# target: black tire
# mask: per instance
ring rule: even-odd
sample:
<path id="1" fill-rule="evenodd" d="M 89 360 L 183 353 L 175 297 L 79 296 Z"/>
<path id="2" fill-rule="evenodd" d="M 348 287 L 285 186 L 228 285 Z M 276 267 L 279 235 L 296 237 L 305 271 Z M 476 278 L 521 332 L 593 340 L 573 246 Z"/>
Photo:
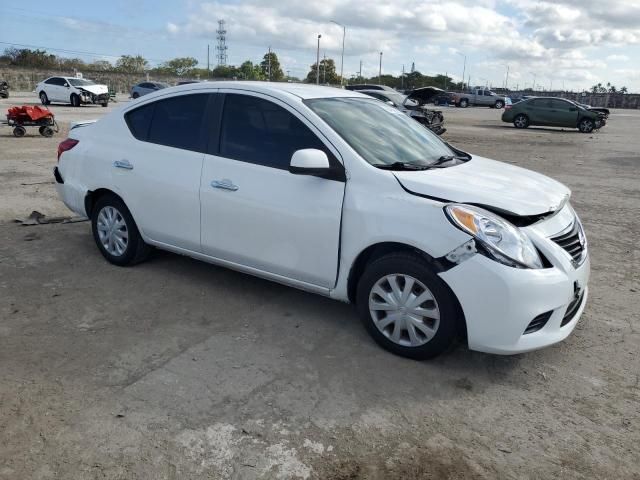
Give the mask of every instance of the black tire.
<path id="1" fill-rule="evenodd" d="M 70 100 L 71 106 L 75 107 L 79 107 L 80 105 L 80 97 L 77 95 L 76 94 L 72 94 L 70 98 Z"/>
<path id="2" fill-rule="evenodd" d="M 40 135 L 43 135 L 44 137 L 44 133 L 43 133 L 45 128 L 48 128 L 45 126 L 40 126 L 38 130 L 39 130 Z"/>
<path id="3" fill-rule="evenodd" d="M 523 129 L 528 127 L 529 125 L 529 119 L 527 115 L 523 114 L 518 114 L 514 119 L 513 123 L 516 128 L 518 128 Z"/>
<path id="4" fill-rule="evenodd" d="M 496 101 L 494 106 L 495 106 L 496 109 L 502 109 L 504 106 L 504 102 L 500 100 L 499 100 L 497 101 Z"/>
<path id="5" fill-rule="evenodd" d="M 140 96 L 138 92 L 134 92 L 132 96 L 133 100 L 134 99 L 140 98 L 138 97 Z"/>
<path id="6" fill-rule="evenodd" d="M 133 218 L 123 201 L 117 196 L 113 194 L 106 194 L 98 198 L 92 210 L 91 215 L 92 230 L 94 239 L 98 248 L 107 261 L 118 266 L 127 266 L 134 265 L 143 261 L 148 257 L 151 251 L 151 247 L 145 243 L 141 236 Z M 102 210 L 109 207 L 115 209 L 124 222 L 128 236 L 126 247 L 120 255 L 108 251 L 100 237 L 98 225 L 98 218 Z"/>
<path id="7" fill-rule="evenodd" d="M 467 108 L 469 104 L 468 100 L 466 99 L 461 99 L 459 103 L 459 107 L 463 108 Z"/>
<path id="8" fill-rule="evenodd" d="M 458 314 L 455 297 L 448 287 L 432 270 L 428 262 L 419 255 L 405 252 L 389 254 L 375 260 L 367 266 L 358 283 L 356 300 L 356 304 L 360 317 L 369 333 L 380 346 L 393 353 L 405 357 L 420 360 L 435 357 L 448 349 L 455 339 L 457 334 Z M 389 275 L 393 274 L 410 276 L 422 283 L 432 293 L 436 305 L 440 312 L 440 318 L 434 336 L 423 344 L 418 346 L 408 346 L 397 343 L 392 340 L 376 326 L 369 308 L 369 300 L 372 289 L 378 281 Z"/>
<path id="9" fill-rule="evenodd" d="M 26 133 L 26 129 L 24 127 L 20 126 L 16 126 L 13 130 L 13 134 L 14 136 L 19 138 L 24 137 Z"/>
<path id="10" fill-rule="evenodd" d="M 101 105 L 102 107 L 106 107 L 108 106 L 108 102 L 102 102 Z"/>
<path id="11" fill-rule="evenodd" d="M 47 126 L 43 127 L 41 127 L 40 126 L 41 130 L 40 134 L 45 137 L 48 138 L 52 137 L 54 135 L 54 131 L 51 127 Z"/>
<path id="12" fill-rule="evenodd" d="M 582 118 L 578 123 L 578 128 L 580 132 L 585 133 L 590 133 L 594 130 L 595 126 L 595 125 L 594 121 L 588 118 Z"/>
<path id="13" fill-rule="evenodd" d="M 41 91 L 39 95 L 40 100 L 43 105 L 49 105 L 50 103 L 50 102 L 47 95 L 44 91 Z"/>

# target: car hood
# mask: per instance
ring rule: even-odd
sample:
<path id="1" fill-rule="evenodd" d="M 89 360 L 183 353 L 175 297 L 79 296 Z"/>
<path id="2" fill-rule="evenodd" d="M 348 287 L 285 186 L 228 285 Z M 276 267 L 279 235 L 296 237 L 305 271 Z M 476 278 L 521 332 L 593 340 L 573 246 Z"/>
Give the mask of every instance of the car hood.
<path id="1" fill-rule="evenodd" d="M 422 87 L 413 90 L 407 93 L 407 98 L 405 101 L 409 99 L 415 100 L 421 105 L 427 104 L 432 99 L 437 96 L 445 93 L 445 91 L 441 89 L 434 87 Z"/>
<path id="2" fill-rule="evenodd" d="M 539 173 L 497 161 L 475 156 L 471 160 L 459 165 L 446 168 L 420 171 L 394 171 L 393 173 L 404 188 L 410 193 L 430 197 L 444 201 L 473 204 L 514 216 L 525 216 L 540 215 L 554 211 L 562 205 L 570 194 L 570 190 L 562 184 Z"/>
<path id="3" fill-rule="evenodd" d="M 101 94 L 108 93 L 108 87 L 105 85 L 96 84 L 94 85 L 78 86 L 76 88 L 90 92 L 97 95 Z"/>

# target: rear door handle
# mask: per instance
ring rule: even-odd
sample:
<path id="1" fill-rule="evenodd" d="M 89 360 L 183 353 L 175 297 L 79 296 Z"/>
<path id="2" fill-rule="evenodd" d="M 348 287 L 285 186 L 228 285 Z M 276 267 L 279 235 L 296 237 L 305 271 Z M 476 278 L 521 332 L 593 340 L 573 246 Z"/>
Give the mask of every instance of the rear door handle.
<path id="1" fill-rule="evenodd" d="M 119 168 L 130 170 L 134 168 L 132 164 L 127 160 L 115 160 L 113 164 L 114 167 Z"/>
<path id="2" fill-rule="evenodd" d="M 237 191 L 239 187 L 235 185 L 234 185 L 232 181 L 228 179 L 225 179 L 221 180 L 213 180 L 210 185 L 214 188 L 222 189 L 232 191 Z"/>

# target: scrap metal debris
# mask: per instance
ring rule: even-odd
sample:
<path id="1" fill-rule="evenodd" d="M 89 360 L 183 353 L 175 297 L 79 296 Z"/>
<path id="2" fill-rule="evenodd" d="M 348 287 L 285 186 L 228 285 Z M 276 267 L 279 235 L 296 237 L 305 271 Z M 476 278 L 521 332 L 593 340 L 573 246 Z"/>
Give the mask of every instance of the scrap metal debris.
<path id="1" fill-rule="evenodd" d="M 40 212 L 36 211 L 32 211 L 30 215 L 24 219 L 16 218 L 15 222 L 23 225 L 24 226 L 29 226 L 45 224 L 58 223 L 73 223 L 86 221 L 89 219 L 85 217 L 57 216 L 59 217 L 48 217 Z"/>

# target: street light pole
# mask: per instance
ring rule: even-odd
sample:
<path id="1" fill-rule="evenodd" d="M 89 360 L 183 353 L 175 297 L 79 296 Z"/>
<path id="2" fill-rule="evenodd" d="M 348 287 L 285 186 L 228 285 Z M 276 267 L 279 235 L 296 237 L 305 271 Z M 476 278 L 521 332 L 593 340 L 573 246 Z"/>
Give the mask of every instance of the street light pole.
<path id="1" fill-rule="evenodd" d="M 337 22 L 332 20 L 332 23 L 342 27 L 343 31 L 342 45 L 341 64 L 340 76 L 341 78 L 341 86 L 343 86 L 343 71 L 344 61 L 345 43 L 346 31 L 346 27 Z"/>
<path id="2" fill-rule="evenodd" d="M 380 55 L 379 68 L 379 84 L 381 84 L 381 70 L 382 60 L 383 52 L 381 51 L 379 55 Z"/>
<path id="3" fill-rule="evenodd" d="M 319 85 L 319 77 L 320 79 L 319 72 L 320 68 L 319 61 L 319 54 L 320 44 L 321 34 L 318 34 L 317 39 L 317 60 L 316 67 L 317 65 L 316 78 L 316 84 Z"/>
<path id="4" fill-rule="evenodd" d="M 458 54 L 462 56 L 463 56 L 464 60 L 463 61 L 463 65 L 462 84 L 462 90 L 464 90 L 464 82 L 466 70 L 466 54 L 464 54 L 460 52 L 455 52 Z"/>

